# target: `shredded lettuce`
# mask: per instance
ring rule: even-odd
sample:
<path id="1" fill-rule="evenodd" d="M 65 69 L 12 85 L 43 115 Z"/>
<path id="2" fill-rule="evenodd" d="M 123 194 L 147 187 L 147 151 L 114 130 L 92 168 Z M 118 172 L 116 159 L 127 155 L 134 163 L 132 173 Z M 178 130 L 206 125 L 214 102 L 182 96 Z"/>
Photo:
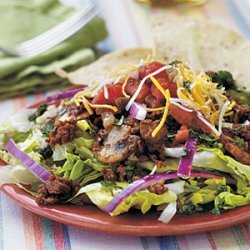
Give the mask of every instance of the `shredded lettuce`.
<path id="1" fill-rule="evenodd" d="M 14 183 L 18 183 L 27 184 L 27 185 L 39 182 L 41 181 L 28 170 L 28 169 L 21 165 L 17 165 L 11 170 L 10 175 L 10 177 L 13 182 Z"/>
<path id="2" fill-rule="evenodd" d="M 185 184 L 184 191 L 179 197 L 180 202 L 180 206 L 179 211 L 182 213 L 192 213 L 196 211 L 208 211 L 219 214 L 222 211 L 249 204 L 250 202 L 250 193 L 248 192 L 245 196 L 240 194 L 236 194 L 234 190 L 232 190 L 230 186 L 226 184 L 226 179 L 224 178 L 220 180 L 210 179 L 206 180 L 204 183 L 200 181 L 190 180 Z"/>
<path id="3" fill-rule="evenodd" d="M 250 203 L 250 194 L 248 194 L 248 196 L 239 195 L 228 192 L 222 192 L 215 198 L 214 202 L 215 208 L 215 212 L 219 213 L 219 211 L 224 210 L 232 209 L 237 207 L 246 205 Z"/>
<path id="4" fill-rule="evenodd" d="M 216 170 L 222 172 L 227 173 L 231 175 L 237 179 L 238 178 L 242 179 L 245 183 L 245 185 L 249 185 L 250 181 L 250 167 L 235 160 L 232 157 L 224 155 L 223 151 L 218 148 L 208 148 L 203 146 L 199 146 L 197 151 L 199 151 L 195 153 L 193 164 L 194 167 L 203 168 L 210 170 Z M 157 168 L 156 172 L 165 172 L 171 170 L 176 170 L 178 166 L 179 159 L 170 158 L 165 161 L 166 166 L 161 168 Z M 142 162 L 138 164 L 140 166 L 149 170 L 152 170 L 154 166 L 153 162 L 148 161 L 146 162 Z"/>
<path id="5" fill-rule="evenodd" d="M 67 159 L 63 166 L 54 173 L 61 176 L 65 178 L 69 178 L 77 182 L 82 186 L 86 185 L 89 182 L 95 180 L 101 176 L 102 174 L 101 172 L 106 165 L 103 165 L 96 162 L 91 161 L 91 159 L 83 160 L 82 161 L 81 157 L 73 154 L 67 153 L 66 155 L 66 159 Z"/>
<path id="6" fill-rule="evenodd" d="M 115 209 L 111 215 L 115 216 L 125 212 L 129 211 L 129 209 L 134 208 L 140 209 L 144 215 L 153 205 L 157 206 L 175 201 L 176 201 L 177 197 L 178 196 L 171 191 L 169 191 L 161 195 L 159 195 L 146 191 L 148 190 L 142 190 L 144 191 L 139 191 L 133 194 L 126 199 Z M 114 197 L 117 194 L 129 184 L 124 182 L 122 183 L 117 182 L 112 185 L 105 186 L 100 183 L 94 183 L 81 188 L 72 201 L 80 195 L 85 193 L 89 199 L 97 206 L 103 211 L 107 205 Z"/>
<path id="7" fill-rule="evenodd" d="M 1 125 L 2 129 L 1 127 L 0 133 L 4 131 L 5 132 L 11 132 L 16 131 L 21 132 L 25 132 L 29 131 L 33 128 L 34 124 L 34 123 L 29 121 L 29 117 L 34 111 L 34 109 L 23 109 L 17 113 L 9 117 L 9 118 L 5 123 Z"/>

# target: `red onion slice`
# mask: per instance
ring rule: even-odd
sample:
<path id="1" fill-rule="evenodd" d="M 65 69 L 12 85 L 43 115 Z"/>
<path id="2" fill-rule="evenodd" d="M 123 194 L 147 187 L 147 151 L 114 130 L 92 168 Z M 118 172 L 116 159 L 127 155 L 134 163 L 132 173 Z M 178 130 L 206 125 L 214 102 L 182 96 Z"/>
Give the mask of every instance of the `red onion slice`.
<path id="1" fill-rule="evenodd" d="M 28 169 L 43 182 L 48 182 L 51 175 L 51 173 L 38 164 L 28 155 L 19 149 L 15 143 L 12 139 L 10 139 L 5 146 L 5 149 L 21 163 Z"/>
<path id="2" fill-rule="evenodd" d="M 148 175 L 138 180 L 137 180 L 130 184 L 116 196 L 111 200 L 109 204 L 105 207 L 104 211 L 110 213 L 111 213 L 115 210 L 118 205 L 122 203 L 125 199 L 137 191 L 159 181 L 164 180 L 174 179 L 178 179 L 179 177 L 176 171 L 171 173 L 165 173 L 150 175 Z M 191 177 L 200 177 L 210 179 L 208 178 L 221 179 L 221 177 L 213 174 L 197 173 L 191 173 Z"/>
<path id="3" fill-rule="evenodd" d="M 53 95 L 47 97 L 46 100 L 49 103 L 54 101 L 61 100 L 69 98 L 72 98 L 74 95 L 83 90 L 83 88 L 78 88 L 76 89 L 75 89 L 59 93 L 57 93 Z"/>
<path id="4" fill-rule="evenodd" d="M 136 119 L 139 120 L 144 120 L 146 118 L 147 112 L 147 111 L 143 105 L 137 102 L 134 102 L 131 107 L 129 111 L 130 115 Z"/>
<path id="5" fill-rule="evenodd" d="M 178 176 L 183 177 L 181 178 L 186 178 L 190 177 L 193 160 L 197 145 L 197 139 L 189 138 L 188 139 L 186 142 L 184 147 L 186 151 L 187 155 L 181 157 L 178 168 L 177 172 Z"/>

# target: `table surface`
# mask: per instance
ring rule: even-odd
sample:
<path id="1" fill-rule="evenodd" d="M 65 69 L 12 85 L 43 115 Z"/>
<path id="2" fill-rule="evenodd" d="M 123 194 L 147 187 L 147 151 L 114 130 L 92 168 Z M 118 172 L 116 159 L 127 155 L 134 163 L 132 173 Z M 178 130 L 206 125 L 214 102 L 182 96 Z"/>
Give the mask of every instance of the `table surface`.
<path id="1" fill-rule="evenodd" d="M 32 250 L 55 249 L 59 250 L 70 249 L 110 249 L 180 249 L 191 250 L 222 249 L 249 249 L 250 245 L 250 224 L 247 223 L 224 230 L 190 235 L 158 237 L 137 237 L 115 236 L 92 232 L 61 224 L 36 215 L 20 207 L 5 195 L 0 192 L 0 249 L 9 250 L 16 249 L 20 250 L 25 249 Z M 149 21 L 158 10 L 144 7 L 133 0 L 102 0 L 96 2 L 99 6 L 100 10 L 106 21 L 110 36 L 106 41 L 101 44 L 101 48 L 107 51 L 124 48 L 140 46 L 151 46 L 150 34 L 148 36 Z M 210 0 L 204 5 L 189 9 L 185 9 L 177 7 L 166 10 L 179 15 L 184 15 L 189 14 L 224 25 L 233 29 L 246 38 L 250 40 L 250 0 Z M 34 94 L 36 95 L 25 96 L 0 102 L 0 122 L 4 121 L 10 114 L 33 102 L 42 98 L 47 94 L 41 93 Z"/>

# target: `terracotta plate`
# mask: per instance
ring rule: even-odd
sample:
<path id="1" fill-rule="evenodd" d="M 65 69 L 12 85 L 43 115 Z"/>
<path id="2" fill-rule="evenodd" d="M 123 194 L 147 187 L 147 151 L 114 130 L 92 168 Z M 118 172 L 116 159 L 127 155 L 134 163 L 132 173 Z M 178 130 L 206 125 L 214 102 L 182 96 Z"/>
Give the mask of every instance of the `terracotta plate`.
<path id="1" fill-rule="evenodd" d="M 2 191 L 15 201 L 17 203 L 23 207 L 37 214 L 56 221 L 84 229 L 118 235 L 143 236 L 157 236 L 172 235 L 196 233 L 221 229 L 245 222 L 250 221 L 250 206 L 246 206 L 229 211 L 219 215 L 206 214 L 186 215 L 178 215 L 173 218 L 170 223 L 166 224 L 157 221 L 159 214 L 152 212 L 142 215 L 139 211 L 129 213 L 116 217 L 112 217 L 93 206 L 77 206 L 71 205 L 49 206 L 46 207 L 37 205 L 33 197 L 17 187 L 16 185 L 6 184 L 1 187 Z"/>
<path id="2" fill-rule="evenodd" d="M 173 235 L 197 233 L 201 232 L 212 231 L 229 227 L 245 222 L 250 221 L 250 206 L 246 206 L 231 210 L 220 215 L 205 214 L 187 215 L 177 215 L 167 224 L 157 221 L 159 214 L 156 212 L 150 212 L 143 216 L 139 211 L 135 211 L 115 217 L 112 217 L 98 209 L 97 207 L 88 205 L 84 206 L 65 205 L 55 206 L 41 206 L 37 205 L 33 197 L 16 186 L 14 185 L 6 184 L 1 187 L 1 190 L 21 206 L 32 212 L 47 218 L 66 224 L 89 230 L 119 235 L 142 236 L 156 236 Z M 29 107 L 36 107 L 43 101 L 39 101 Z M 5 164 L 0 161 L 0 167 Z"/>

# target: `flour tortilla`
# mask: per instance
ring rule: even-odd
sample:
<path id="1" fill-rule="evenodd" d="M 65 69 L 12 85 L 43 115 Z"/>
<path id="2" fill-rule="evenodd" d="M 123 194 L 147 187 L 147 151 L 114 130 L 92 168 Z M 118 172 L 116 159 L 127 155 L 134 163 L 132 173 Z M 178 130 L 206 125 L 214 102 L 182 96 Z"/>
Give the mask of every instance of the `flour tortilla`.
<path id="1" fill-rule="evenodd" d="M 139 63 L 140 59 L 144 59 L 145 60 L 148 56 L 152 54 L 152 50 L 148 48 L 132 48 L 134 49 L 129 49 L 116 51 L 103 56 L 96 61 L 75 71 L 68 74 L 64 74 L 63 72 L 56 72 L 63 77 L 66 78 L 73 84 L 80 85 L 86 85 L 92 80 L 99 77 L 103 77 L 112 70 L 116 67 L 123 65 L 130 64 L 135 64 Z"/>
<path id="2" fill-rule="evenodd" d="M 154 20 L 152 28 L 153 32 L 153 37 L 155 44 L 156 54 L 159 59 L 169 62 L 177 59 L 185 62 L 189 62 L 196 67 L 200 67 L 206 70 L 218 71 L 219 70 L 229 70 L 233 75 L 239 88 L 243 89 L 250 90 L 250 71 L 249 67 L 250 61 L 250 42 L 246 40 L 234 32 L 222 26 L 190 17 L 177 17 L 169 13 L 166 15 L 158 15 Z"/>

